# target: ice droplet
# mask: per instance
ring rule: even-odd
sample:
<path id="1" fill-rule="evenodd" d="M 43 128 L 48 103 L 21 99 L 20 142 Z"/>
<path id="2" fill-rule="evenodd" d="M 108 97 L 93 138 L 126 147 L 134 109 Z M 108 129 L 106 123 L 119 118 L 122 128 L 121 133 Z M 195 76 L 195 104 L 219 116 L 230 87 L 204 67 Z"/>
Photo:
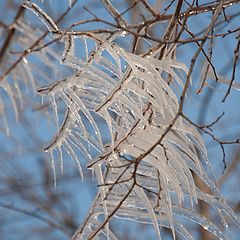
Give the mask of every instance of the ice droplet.
<path id="1" fill-rule="evenodd" d="M 121 35 L 123 37 L 125 37 L 127 35 L 127 31 L 123 31 Z"/>

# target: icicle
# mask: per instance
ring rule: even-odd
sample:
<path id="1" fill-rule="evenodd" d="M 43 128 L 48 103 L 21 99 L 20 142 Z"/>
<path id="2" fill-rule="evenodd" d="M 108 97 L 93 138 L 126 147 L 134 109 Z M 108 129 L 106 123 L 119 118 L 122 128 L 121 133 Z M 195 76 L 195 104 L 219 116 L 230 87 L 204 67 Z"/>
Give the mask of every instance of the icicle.
<path id="1" fill-rule="evenodd" d="M 65 64 L 69 64 L 71 66 L 74 56 L 74 40 L 72 36 L 71 35 L 67 35 L 63 38 L 62 42 L 63 41 L 65 46 L 64 47 L 64 51 L 61 58 L 61 62 Z"/>
<path id="2" fill-rule="evenodd" d="M 54 114 L 57 128 L 57 133 L 59 137 L 59 131 L 60 131 L 59 127 L 59 123 L 58 114 L 57 105 L 56 103 L 54 94 L 51 94 L 50 98 Z"/>
<path id="3" fill-rule="evenodd" d="M 120 57 L 117 53 L 108 42 L 106 42 L 103 44 L 105 48 L 106 45 L 106 50 L 109 52 L 116 62 L 118 71 L 118 74 L 119 78 L 122 78 L 122 74 L 121 67 L 122 69 L 121 65 L 121 61 Z"/>
<path id="4" fill-rule="evenodd" d="M 147 127 L 149 124 L 147 120 L 146 120 L 142 114 L 143 113 L 139 111 L 138 106 L 131 101 L 128 97 L 123 95 L 119 95 L 118 98 L 119 101 L 125 106 L 131 110 L 131 113 L 143 121 L 143 122 Z"/>
<path id="5" fill-rule="evenodd" d="M 229 228 L 228 224 L 226 220 L 221 212 L 223 210 L 219 209 L 218 210 L 218 215 L 220 216 L 222 223 L 223 226 L 226 234 L 228 240 L 229 239 L 230 240 L 231 238 L 229 230 Z"/>
<path id="6" fill-rule="evenodd" d="M 70 145 L 67 141 L 66 139 L 63 143 L 63 145 L 65 148 L 70 157 L 73 159 L 78 167 L 78 168 L 80 175 L 80 176 L 83 182 L 83 172 L 79 161 L 74 151 Z"/>
<path id="7" fill-rule="evenodd" d="M 62 175 L 64 171 L 63 162 L 63 156 L 61 146 L 59 146 L 57 147 L 58 155 L 59 159 L 58 157 L 60 164 L 60 168 Z"/>
<path id="8" fill-rule="evenodd" d="M 114 141 L 114 137 L 113 130 L 112 121 L 107 109 L 103 108 L 102 107 L 100 114 L 103 117 L 107 124 L 110 132 L 111 140 L 111 148 L 114 149 L 115 142 Z"/>
<path id="9" fill-rule="evenodd" d="M 42 95 L 41 98 L 41 105 L 44 105 L 44 95 Z"/>
<path id="10" fill-rule="evenodd" d="M 63 90 L 59 93 L 59 94 L 61 98 L 65 101 L 66 105 L 68 106 L 71 111 L 73 116 L 77 121 L 79 125 L 79 127 L 83 130 L 83 134 L 87 142 L 88 142 L 88 137 L 87 137 L 88 135 L 85 127 L 82 121 L 81 117 L 78 112 L 78 111 L 74 105 Z"/>
<path id="11" fill-rule="evenodd" d="M 221 213 L 223 212 L 230 217 L 233 222 L 239 227 L 240 227 L 240 220 L 236 213 L 225 203 L 224 199 L 223 199 L 219 197 L 213 196 L 206 193 L 203 193 L 201 190 L 197 189 L 198 198 L 205 201 L 207 203 L 217 210 L 219 209 L 222 211 L 218 211 L 219 214 L 223 214 Z"/>
<path id="12" fill-rule="evenodd" d="M 23 67 L 27 74 L 29 78 L 30 82 L 32 86 L 33 91 L 34 89 L 34 95 L 35 93 L 36 85 L 32 74 L 33 70 L 32 70 L 26 57 L 24 57 L 23 60 L 24 63 L 21 65 Z M 28 82 L 25 83 L 27 87 L 28 83 Z"/>
<path id="13" fill-rule="evenodd" d="M 54 185 L 56 188 L 56 171 L 54 158 L 53 153 L 52 151 L 48 152 L 50 153 L 51 165 L 53 173 L 54 181 Z"/>
<path id="14" fill-rule="evenodd" d="M 204 229 L 210 232 L 222 240 L 229 240 L 229 238 L 223 234 L 223 232 L 219 229 L 211 222 L 203 216 L 200 215 L 194 211 L 182 208 L 181 209 L 176 206 L 174 206 L 173 209 L 173 213 L 178 215 L 183 216 L 190 220 L 194 221 L 199 224 L 203 226 Z"/>
<path id="15" fill-rule="evenodd" d="M 161 237 L 161 236 L 159 228 L 157 219 L 155 213 L 147 196 L 144 192 L 143 189 L 137 186 L 135 186 L 134 190 L 139 197 L 145 204 L 146 208 L 149 213 L 150 218 L 151 218 L 156 232 L 159 240 L 163 239 Z"/>
<path id="16" fill-rule="evenodd" d="M 74 135 L 70 135 L 68 138 L 71 143 L 77 147 L 88 161 L 90 161 L 92 158 L 90 153 L 89 152 L 80 141 L 80 139 L 77 139 Z"/>
<path id="17" fill-rule="evenodd" d="M 8 138 L 10 135 L 10 130 L 8 124 L 8 122 L 6 116 L 4 104 L 2 99 L 0 95 L 0 113 L 1 113 L 4 126 L 5 133 Z"/>
<path id="18" fill-rule="evenodd" d="M 17 123 L 19 120 L 19 114 L 17 104 L 12 88 L 9 84 L 4 81 L 3 85 L 2 83 L 0 83 L 0 87 L 1 85 L 2 87 L 6 92 L 11 101 L 14 111 L 16 120 Z"/>
<path id="19" fill-rule="evenodd" d="M 109 217 L 108 216 L 108 210 L 106 201 L 107 187 L 103 186 L 101 186 L 100 189 L 101 198 L 103 202 L 103 206 L 105 218 Z M 104 179 L 101 167 L 101 164 L 99 163 L 94 165 L 94 169 L 98 182 L 100 185 L 104 184 Z M 106 225 L 107 229 L 109 229 L 109 225 Z M 107 231 L 108 233 L 108 230 Z"/>
<path id="20" fill-rule="evenodd" d="M 200 81 L 198 89 L 197 88 L 196 93 L 200 93 L 202 90 L 202 85 L 204 80 L 205 74 L 205 70 L 206 72 L 209 63 L 207 62 L 206 61 L 203 65 L 201 73 L 201 81 Z M 208 79 L 215 80 L 216 80 L 216 77 L 212 67 L 210 66 L 208 69 L 207 76 L 206 76 L 207 78 L 204 84 L 204 85 L 209 86 L 208 81 L 210 80 Z M 217 82 L 222 83 L 229 85 L 231 82 L 232 81 L 223 76 L 217 73 Z M 240 90 L 240 84 L 236 82 L 233 82 L 232 84 L 232 88 L 238 90 Z"/>
<path id="21" fill-rule="evenodd" d="M 100 131 L 96 123 L 91 114 L 82 102 L 80 98 L 77 95 L 72 89 L 68 88 L 67 90 L 69 93 L 69 94 L 78 106 L 81 111 L 82 111 L 89 121 L 90 123 L 93 127 L 96 135 L 98 139 L 100 146 L 101 144 L 102 149 L 103 147 Z"/>
<path id="22" fill-rule="evenodd" d="M 57 26 L 51 18 L 39 7 L 35 4 L 28 1 L 26 1 L 22 3 L 22 6 L 31 11 L 38 16 L 41 21 L 43 22 L 50 32 L 58 31 L 58 27 Z"/>
<path id="23" fill-rule="evenodd" d="M 24 103 L 21 89 L 20 88 L 18 81 L 15 81 L 14 83 L 14 87 L 18 96 L 16 97 L 19 101 L 20 109 L 24 109 Z"/>
<path id="24" fill-rule="evenodd" d="M 87 41 L 88 40 L 84 37 L 83 39 L 85 52 L 85 61 L 86 59 L 86 62 L 89 57 L 88 53 L 89 55 L 89 53 Z"/>

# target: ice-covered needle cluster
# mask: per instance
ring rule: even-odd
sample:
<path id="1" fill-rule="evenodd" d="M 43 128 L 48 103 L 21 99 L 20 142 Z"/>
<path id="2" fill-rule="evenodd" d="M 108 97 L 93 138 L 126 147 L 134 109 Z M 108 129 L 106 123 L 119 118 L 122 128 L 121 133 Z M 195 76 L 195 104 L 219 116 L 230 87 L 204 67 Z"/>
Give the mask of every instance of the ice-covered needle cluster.
<path id="1" fill-rule="evenodd" d="M 61 59 L 62 64 L 73 70 L 74 74 L 64 79 L 39 88 L 37 93 L 49 96 L 58 124 L 58 101 L 63 101 L 67 107 L 64 120 L 58 127 L 58 131 L 52 141 L 45 149 L 52 157 L 52 165 L 54 170 L 56 157 L 60 159 L 61 167 L 63 160 L 63 151 L 68 153 L 77 164 L 82 178 L 84 174 L 76 150 L 79 149 L 88 161 L 87 167 L 95 172 L 99 190 L 86 219 L 72 239 L 100 239 L 104 236 L 110 239 L 118 239 L 109 228 L 109 220 L 114 217 L 152 224 L 156 233 L 156 238 L 161 239 L 161 231 L 162 227 L 170 228 L 174 239 L 176 232 L 186 239 L 195 239 L 187 225 L 191 222 L 197 223 L 220 239 L 230 239 L 228 221 L 240 225 L 239 219 L 221 196 L 213 179 L 208 176 L 205 167 L 209 165 L 205 144 L 196 128 L 179 114 L 179 100 L 176 91 L 180 91 L 184 87 L 186 75 L 189 71 L 185 65 L 167 56 L 159 60 L 155 58 L 153 53 L 140 56 L 126 51 L 116 43 L 116 39 L 126 36 L 126 32 L 117 31 L 113 34 L 76 34 L 72 32 L 66 32 L 60 39 L 65 46 Z M 36 5 L 26 2 L 24 6 L 36 13 L 53 33 L 53 37 L 59 37 L 59 31 L 52 20 L 43 13 Z M 211 207 L 218 216 L 219 222 L 213 222 L 198 213 L 197 208 L 198 201 L 204 201 Z M 204 192 L 196 182 L 197 177 L 208 187 L 209 192 Z M 76 57 L 76 44 L 80 45 L 79 49 L 84 50 L 84 57 Z M 100 119 L 104 120 L 104 128 L 109 130 L 102 131 L 103 126 L 97 121 Z M 110 141 L 104 142 L 107 133 Z M 170 123 L 178 116 L 173 125 Z M 171 86 L 167 83 L 171 78 Z"/>

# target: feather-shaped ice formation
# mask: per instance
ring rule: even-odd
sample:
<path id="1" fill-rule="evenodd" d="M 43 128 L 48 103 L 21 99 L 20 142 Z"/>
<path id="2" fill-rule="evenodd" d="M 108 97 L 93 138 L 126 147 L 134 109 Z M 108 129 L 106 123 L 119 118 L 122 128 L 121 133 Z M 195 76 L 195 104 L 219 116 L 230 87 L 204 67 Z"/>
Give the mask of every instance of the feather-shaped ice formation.
<path id="1" fill-rule="evenodd" d="M 239 221 L 237 216 L 220 196 L 217 186 L 206 173 L 203 163 L 208 162 L 206 149 L 203 141 L 196 128 L 179 115 L 170 130 L 169 125 L 178 113 L 179 105 L 178 96 L 168 83 L 164 76 L 170 75 L 175 85 L 180 89 L 184 86 L 184 77 L 188 72 L 187 67 L 182 63 L 168 57 L 158 60 L 151 56 L 140 56 L 126 51 L 113 41 L 124 33 L 119 32 L 111 37 L 98 34 L 82 34 L 81 39 L 75 38 L 68 32 L 61 40 L 64 44 L 64 50 L 60 63 L 73 70 L 74 74 L 65 79 L 48 85 L 38 89 L 38 93 L 49 96 L 56 116 L 59 98 L 66 104 L 66 113 L 63 121 L 51 143 L 45 149 L 52 157 L 52 166 L 55 172 L 54 150 L 59 153 L 61 167 L 62 169 L 62 151 L 63 147 L 77 165 L 83 178 L 83 171 L 75 149 L 79 149 L 89 161 L 87 166 L 95 172 L 99 187 L 98 194 L 84 222 L 72 239 L 77 240 L 91 238 L 100 239 L 104 238 L 117 239 L 109 228 L 108 222 L 112 217 L 116 217 L 145 223 L 152 224 L 155 230 L 157 239 L 161 239 L 161 227 L 170 228 L 175 239 L 175 231 L 187 239 L 194 239 L 186 225 L 187 221 L 197 223 L 220 239 L 228 239 L 228 230 L 227 226 L 229 218 L 238 225 Z M 199 200 L 204 201 L 217 211 L 224 226 L 220 227 L 197 213 L 195 207 Z M 40 17 L 52 33 L 58 29 L 54 22 L 36 5 L 26 1 L 23 5 Z M 104 135 L 96 118 L 104 120 L 110 136 L 107 144 L 103 141 Z M 85 52 L 85 57 L 76 57 L 74 47 L 79 39 L 82 43 L 82 48 Z M 195 176 L 199 177 L 211 190 L 211 194 L 207 193 L 197 187 Z M 94 42 L 95 48 L 90 51 L 89 42 Z"/>

